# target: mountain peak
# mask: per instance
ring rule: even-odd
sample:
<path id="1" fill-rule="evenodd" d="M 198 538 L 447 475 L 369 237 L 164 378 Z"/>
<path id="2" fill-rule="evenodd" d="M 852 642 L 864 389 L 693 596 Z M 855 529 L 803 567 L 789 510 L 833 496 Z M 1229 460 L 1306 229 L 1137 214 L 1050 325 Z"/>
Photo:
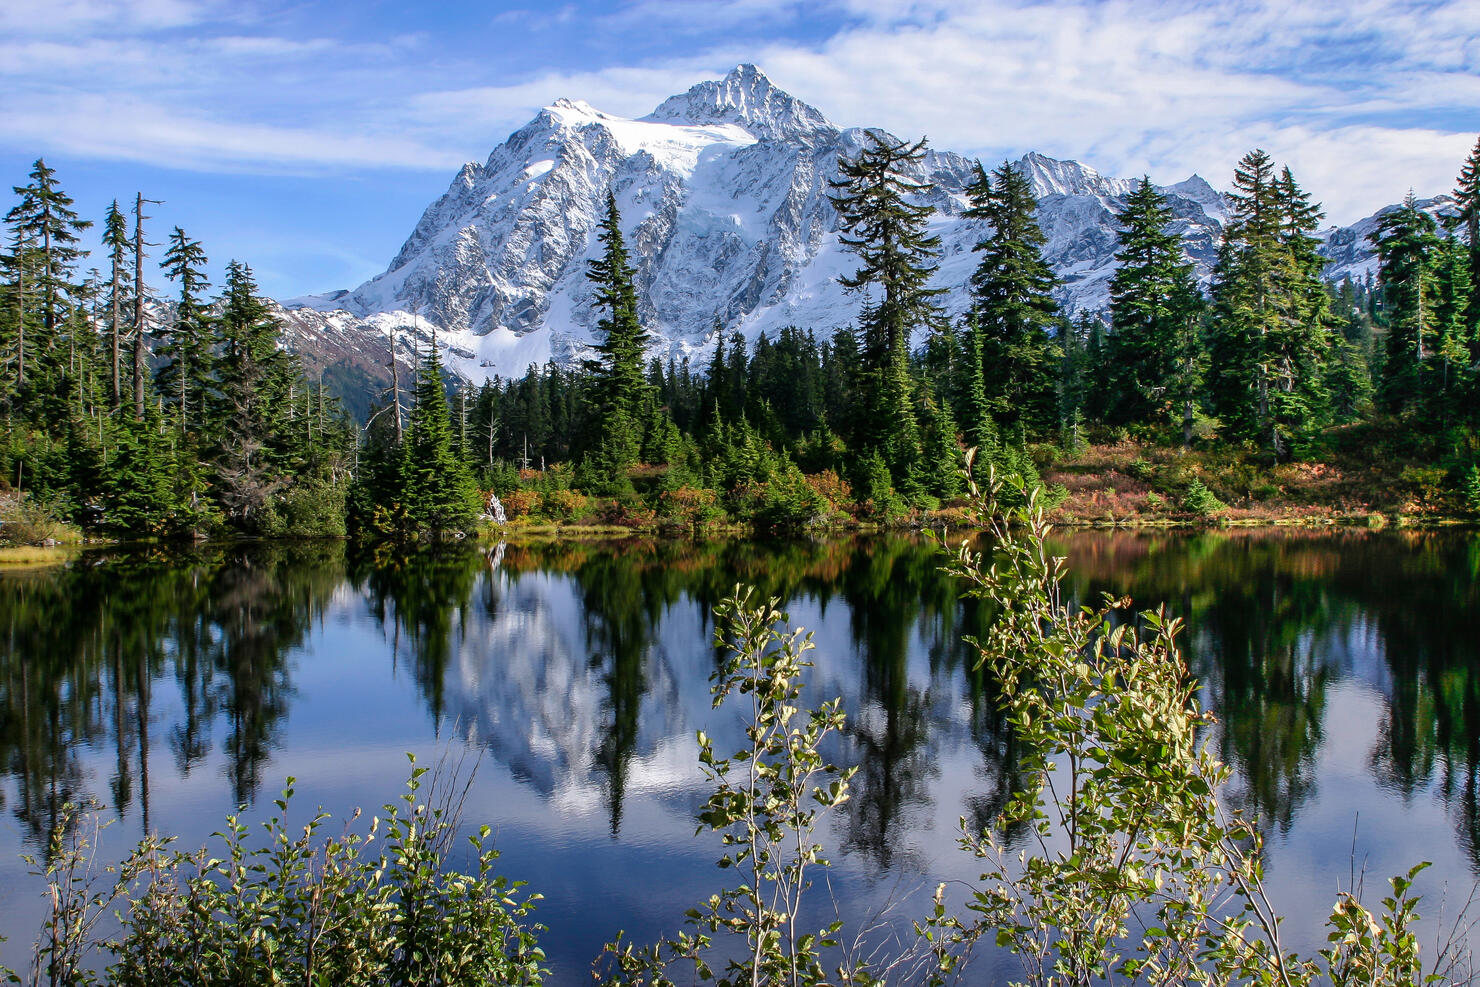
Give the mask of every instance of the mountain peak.
<path id="1" fill-rule="evenodd" d="M 1051 195 L 1124 195 L 1130 191 L 1135 183 L 1117 179 L 1107 179 L 1094 169 L 1077 161 L 1052 158 L 1039 152 L 1030 151 L 1014 164 L 1018 171 L 1030 180 L 1036 198 L 1041 198 Z"/>
<path id="2" fill-rule="evenodd" d="M 685 93 L 668 98 L 644 120 L 655 122 L 669 122 L 695 125 L 736 124 L 760 139 L 794 138 L 810 132 L 835 129 L 819 111 L 775 86 L 765 74 L 753 64 L 743 63 L 735 67 L 721 80 L 700 82 Z"/>

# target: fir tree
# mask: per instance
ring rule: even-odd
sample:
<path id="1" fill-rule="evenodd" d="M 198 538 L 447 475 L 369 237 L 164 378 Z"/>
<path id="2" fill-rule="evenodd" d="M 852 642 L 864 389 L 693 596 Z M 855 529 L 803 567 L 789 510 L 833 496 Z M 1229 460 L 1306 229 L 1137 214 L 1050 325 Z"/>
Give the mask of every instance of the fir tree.
<path id="1" fill-rule="evenodd" d="M 157 387 L 177 409 L 182 430 L 189 432 L 200 425 L 204 409 L 211 328 L 210 314 L 199 294 L 210 285 L 203 274 L 207 259 L 200 242 L 189 238 L 177 225 L 170 235 L 169 246 L 161 265 L 169 279 L 179 284 L 180 290 L 168 342 L 160 351 L 160 356 L 169 361 L 158 372 Z"/>
<path id="2" fill-rule="evenodd" d="M 1419 209 L 1411 190 L 1400 207 L 1381 216 L 1370 238 L 1379 255 L 1379 277 L 1388 309 L 1388 332 L 1381 391 L 1383 406 L 1398 414 L 1418 407 L 1423 400 L 1424 370 L 1435 341 L 1435 257 L 1440 245 L 1435 220 Z"/>
<path id="3" fill-rule="evenodd" d="M 991 231 L 974 248 L 983 255 L 971 280 L 976 316 L 983 332 L 983 361 L 988 400 L 998 427 L 1005 431 L 1049 432 L 1056 422 L 1057 380 L 1061 352 L 1048 335 L 1059 327 L 1059 309 L 1051 294 L 1058 282 L 1040 254 L 1045 238 L 1034 217 L 1037 206 L 1028 179 L 1006 161 L 989 176 L 977 164 L 975 181 L 965 190 L 972 204 L 962 215 L 988 222 Z"/>
<path id="4" fill-rule="evenodd" d="M 437 349 L 434 342 L 421 362 L 415 390 L 416 403 L 411 416 L 408 455 L 406 500 L 410 517 L 418 530 L 432 532 L 467 530 L 474 524 L 481 507 L 477 487 L 465 463 L 456 455 L 452 426 Z"/>
<path id="5" fill-rule="evenodd" d="M 595 440 L 586 455 L 587 464 L 611 483 L 624 484 L 627 468 L 637 461 L 642 435 L 643 411 L 649 399 L 649 386 L 643 372 L 645 350 L 650 336 L 641 324 L 633 271 L 624 244 L 614 193 L 608 189 L 606 211 L 597 239 L 604 245 L 603 255 L 589 262 L 588 278 L 597 286 L 596 301 L 603 314 L 597 326 L 600 341 L 596 347 L 598 357 L 584 364 L 591 378 L 591 399 L 594 406 Z"/>
<path id="6" fill-rule="evenodd" d="M 1324 356 L 1329 347 L 1330 310 L 1312 234 L 1321 213 L 1295 183 L 1287 168 L 1276 177 L 1272 160 L 1260 149 L 1246 155 L 1235 170 L 1235 190 L 1229 197 L 1233 208 L 1214 272 L 1214 304 L 1210 385 L 1227 437 L 1259 444 L 1277 460 L 1288 459 L 1296 442 L 1324 423 L 1327 415 Z"/>
<path id="7" fill-rule="evenodd" d="M 261 298 L 249 267 L 234 260 L 229 263 L 216 326 L 220 340 L 213 422 L 217 444 L 215 457 L 221 501 L 231 519 L 250 528 L 259 523 L 271 496 L 284 486 L 284 422 L 293 370 L 286 354 L 277 347 L 278 327 Z"/>
<path id="8" fill-rule="evenodd" d="M 868 131 L 866 144 L 855 158 L 839 161 L 839 179 L 829 183 L 838 194 L 830 198 L 839 215 L 840 242 L 858 256 L 861 267 L 851 275 L 838 279 L 845 290 L 866 294 L 860 321 L 861 339 L 860 354 L 864 379 L 862 437 L 864 447 L 880 450 L 896 481 L 904 479 L 919 457 L 919 440 L 911 396 L 907 353 L 912 332 L 937 327 L 941 313 L 934 300 L 944 290 L 928 287 L 939 252 L 940 238 L 926 233 L 932 207 L 908 201 L 929 189 L 928 183 L 911 180 L 903 172 L 921 167 L 925 153 L 925 140 L 908 145 L 878 131 Z"/>
<path id="9" fill-rule="evenodd" d="M 1458 209 L 1453 221 L 1456 227 L 1462 228 L 1468 248 L 1468 264 L 1469 284 L 1472 288 L 1465 319 L 1472 337 L 1480 337 L 1480 137 L 1457 178 L 1454 196 Z M 1475 357 L 1480 360 L 1480 347 L 1476 347 Z"/>
<path id="10" fill-rule="evenodd" d="M 12 187 L 21 200 L 7 213 L 6 220 L 14 230 L 18 242 L 34 244 L 39 251 L 39 265 L 35 273 L 34 289 L 37 293 L 41 312 L 42 346 L 54 344 L 57 324 L 63 316 L 62 307 L 76 288 L 70 280 L 75 261 L 85 253 L 78 245 L 79 233 L 92 225 L 90 221 L 81 220 L 73 207 L 73 200 L 58 187 L 54 170 L 38 158 L 29 175 L 30 185 Z M 17 346 L 16 388 L 24 387 L 26 372 L 26 347 L 23 312 Z"/>
<path id="11" fill-rule="evenodd" d="M 1201 300 L 1179 236 L 1168 228 L 1173 216 L 1164 196 L 1153 187 L 1145 176 L 1130 195 L 1120 216 L 1118 267 L 1110 283 L 1109 387 L 1107 420 L 1114 425 L 1166 420 L 1168 410 L 1183 422 L 1183 445 L 1189 444 L 1196 397 L 1200 384 L 1201 352 L 1198 323 Z"/>
<path id="12" fill-rule="evenodd" d="M 115 198 L 110 205 L 105 218 L 102 242 L 108 250 L 110 267 L 109 294 L 109 327 L 111 366 L 111 406 L 116 411 L 122 406 L 121 380 L 121 341 L 124 333 L 123 310 L 128 301 L 128 291 L 125 274 L 132 245 L 128 233 L 126 220 Z"/>

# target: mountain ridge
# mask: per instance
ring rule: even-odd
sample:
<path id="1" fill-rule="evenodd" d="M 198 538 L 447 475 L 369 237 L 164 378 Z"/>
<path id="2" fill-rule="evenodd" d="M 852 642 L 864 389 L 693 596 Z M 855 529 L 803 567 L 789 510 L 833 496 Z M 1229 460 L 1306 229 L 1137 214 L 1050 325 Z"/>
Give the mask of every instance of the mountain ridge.
<path id="1" fill-rule="evenodd" d="M 441 197 L 429 205 L 385 272 L 357 287 L 288 301 L 284 310 L 291 344 L 311 353 L 315 339 L 334 338 L 339 349 L 352 349 L 356 331 L 384 356 L 393 337 L 399 353 L 437 343 L 450 370 L 469 380 L 516 375 L 532 364 L 573 361 L 594 341 L 593 293 L 585 275 L 608 187 L 616 196 L 656 354 L 694 357 L 711 347 L 716 325 L 751 338 L 794 324 L 826 334 L 854 322 L 863 299 L 836 284 L 857 262 L 837 244 L 837 218 L 828 197 L 839 159 L 864 147 L 865 128 L 839 128 L 814 108 L 778 88 L 755 65 L 741 64 L 722 79 L 700 82 L 636 120 L 608 114 L 580 100 L 559 98 L 477 163 L 464 164 Z M 1063 281 L 1059 299 L 1069 311 L 1104 308 L 1114 267 L 1116 215 L 1138 180 L 1108 177 L 1080 162 L 1029 152 L 1013 163 L 1032 183 L 1048 261 Z M 933 284 L 945 288 L 944 307 L 953 316 L 967 309 L 966 284 L 987 226 L 962 216 L 976 162 L 949 150 L 931 150 L 909 177 L 933 185 L 923 198 L 936 208 L 931 230 L 942 237 L 942 253 Z M 1226 198 L 1201 176 L 1161 187 L 1200 281 L 1210 276 L 1228 209 Z M 1375 214 L 1352 227 L 1327 229 L 1322 239 L 1332 274 L 1363 276 L 1374 256 L 1358 226 L 1375 223 Z M 1444 196 L 1425 203 L 1442 210 Z"/>

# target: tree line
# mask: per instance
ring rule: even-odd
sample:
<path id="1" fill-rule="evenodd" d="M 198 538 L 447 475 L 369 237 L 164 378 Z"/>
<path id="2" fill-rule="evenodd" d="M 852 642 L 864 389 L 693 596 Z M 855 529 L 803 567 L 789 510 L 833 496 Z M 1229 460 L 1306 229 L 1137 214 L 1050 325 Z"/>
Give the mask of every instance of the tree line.
<path id="1" fill-rule="evenodd" d="M 127 213 L 113 202 L 102 221 L 105 269 L 81 273 L 83 220 L 45 162 L 38 160 L 7 216 L 7 250 L 0 258 L 0 400 L 6 432 L 0 463 L 5 481 L 78 521 L 99 518 L 116 531 L 164 535 L 229 528 L 266 533 L 355 530 L 394 538 L 474 526 L 487 489 L 558 519 L 594 513 L 622 522 L 697 524 L 723 518 L 769 526 L 801 525 L 836 515 L 839 507 L 886 520 L 958 498 L 963 449 L 1030 480 L 1046 449 L 1070 450 L 1088 438 L 1127 435 L 1166 445 L 1226 444 L 1268 464 L 1322 456 L 1331 427 L 1364 423 L 1407 435 L 1458 484 L 1476 468 L 1480 416 L 1480 141 L 1458 175 L 1454 210 L 1438 221 L 1411 196 L 1382 216 L 1372 237 L 1379 273 L 1360 282 L 1327 283 L 1316 231 L 1323 213 L 1290 172 L 1256 149 L 1235 168 L 1227 223 L 1209 283 L 1199 285 L 1165 197 L 1145 178 L 1133 188 L 1118 218 L 1119 251 L 1107 310 L 1069 315 L 1059 305 L 1029 180 L 1010 164 L 976 170 L 964 215 L 983 224 L 967 312 L 947 319 L 933 281 L 940 249 L 919 175 L 926 147 L 872 131 L 858 156 L 842 160 L 831 190 L 842 242 L 859 264 L 840 284 L 863 300 L 856 324 L 820 338 L 813 327 L 790 327 L 753 341 L 717 323 L 706 365 L 651 357 L 634 270 L 611 193 L 597 235 L 602 254 L 588 265 L 597 307 L 596 343 L 580 364 L 532 366 L 521 376 L 467 387 L 445 375 L 433 340 L 404 396 L 394 356 L 391 388 L 361 434 L 292 358 L 246 264 L 230 262 L 221 291 L 209 296 L 204 247 L 176 226 L 160 259 L 171 297 L 153 299 L 145 282 L 145 197 Z"/>
<path id="2" fill-rule="evenodd" d="M 231 260 L 219 293 L 211 297 L 204 246 L 176 225 L 164 242 L 158 265 L 173 290 L 157 298 L 144 281 L 152 243 L 145 238 L 148 200 L 140 193 L 127 213 L 114 200 L 102 220 L 103 269 L 82 270 L 81 236 L 93 224 L 80 216 L 45 160 L 37 160 L 6 216 L 6 251 L 0 258 L 5 304 L 0 312 L 0 405 L 5 431 L 0 467 L 8 484 L 75 521 L 104 518 L 109 528 L 130 534 L 165 536 L 208 532 L 222 528 L 273 533 L 322 528 L 342 509 L 342 486 L 348 477 L 354 434 L 333 400 L 306 378 L 302 368 L 281 346 L 281 329 L 260 296 L 250 266 Z"/>

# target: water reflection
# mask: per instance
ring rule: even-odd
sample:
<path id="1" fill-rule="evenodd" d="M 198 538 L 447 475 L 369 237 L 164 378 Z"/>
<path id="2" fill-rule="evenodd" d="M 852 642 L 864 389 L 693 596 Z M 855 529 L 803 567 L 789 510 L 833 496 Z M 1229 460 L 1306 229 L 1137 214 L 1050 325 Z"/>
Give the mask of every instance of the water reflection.
<path id="1" fill-rule="evenodd" d="M 1018 784 L 1016 739 L 996 710 L 993 685 L 961 638 L 982 634 L 990 615 L 941 572 L 938 553 L 921 539 L 872 536 L 768 545 L 748 541 L 556 543 L 349 556 L 337 544 L 216 547 L 179 555 L 99 553 L 65 569 L 0 575 L 0 800 L 34 847 L 67 802 L 102 801 L 144 830 L 185 825 L 155 806 L 162 783 L 178 790 L 215 766 L 232 803 L 253 801 L 268 777 L 410 737 L 455 738 L 486 751 L 500 773 L 548 807 L 547 843 L 588 819 L 613 852 L 691 828 L 691 813 L 706 793 L 693 756 L 693 730 L 702 727 L 723 747 L 742 745 L 742 723 L 710 705 L 712 607 L 740 581 L 786 601 L 794 620 L 817 631 L 812 697 L 842 696 L 850 720 L 831 755 L 858 766 L 853 796 L 830 841 L 862 876 L 931 871 L 958 815 L 985 826 Z M 1220 721 L 1212 740 L 1236 771 L 1237 796 L 1280 838 L 1300 841 L 1302 822 L 1327 795 L 1321 765 L 1371 700 L 1381 723 L 1358 760 L 1367 777 L 1404 804 L 1444 806 L 1470 866 L 1480 868 L 1477 808 L 1480 541 L 1466 534 L 1144 534 L 1088 532 L 1061 536 L 1059 547 L 1071 557 L 1073 592 L 1086 602 L 1111 589 L 1186 617 L 1188 659 Z M 384 713 L 345 718 L 340 693 L 351 680 L 388 694 Z M 389 777 L 351 793 L 355 804 L 376 804 L 396 785 Z M 212 824 L 232 805 L 207 806 Z"/>
<path id="2" fill-rule="evenodd" d="M 159 715 L 152 698 L 158 682 L 174 681 L 181 706 L 163 730 L 177 775 L 186 776 L 204 757 L 219 719 L 234 799 L 248 803 L 255 797 L 261 765 L 270 756 L 277 730 L 288 713 L 292 687 L 288 658 L 344 576 L 342 552 L 337 544 L 290 550 L 284 547 L 220 548 L 184 555 L 137 554 L 88 556 L 70 568 L 9 575 L 0 580 L 0 619 L 7 630 L 0 651 L 0 763 L 11 785 L 0 787 L 0 798 L 14 799 L 10 809 L 34 839 L 53 828 L 64 804 L 106 804 L 125 817 L 136 811 L 145 830 L 150 829 L 151 732 Z M 114 763 L 104 791 L 82 767 L 82 753 L 96 747 L 112 748 Z"/>

